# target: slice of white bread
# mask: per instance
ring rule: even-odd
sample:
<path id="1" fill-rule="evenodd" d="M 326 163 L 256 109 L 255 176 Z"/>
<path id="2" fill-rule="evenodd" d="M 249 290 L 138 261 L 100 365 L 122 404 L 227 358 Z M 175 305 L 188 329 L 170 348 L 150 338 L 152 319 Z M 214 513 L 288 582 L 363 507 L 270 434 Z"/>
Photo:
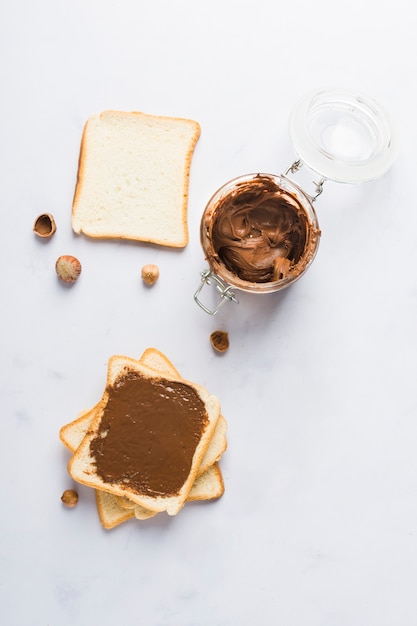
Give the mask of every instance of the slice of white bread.
<path id="1" fill-rule="evenodd" d="M 195 145 L 200 135 L 200 127 L 197 121 L 181 118 L 150 115 L 140 112 L 105 111 L 91 116 L 86 122 L 82 137 L 76 186 L 72 209 L 72 226 L 75 233 L 103 239 L 114 238 L 148 242 L 160 245 L 180 248 L 186 246 L 189 238 L 187 217 L 190 167 Z"/>
<path id="2" fill-rule="evenodd" d="M 215 499 L 222 496 L 224 492 L 224 485 L 221 470 L 216 462 L 227 447 L 226 433 L 227 427 L 225 419 L 220 415 L 217 425 L 207 451 L 200 467 L 199 475 L 195 480 L 186 501 Z M 134 503 L 127 498 L 114 495 L 100 490 L 96 490 L 96 502 L 100 520 L 104 528 L 110 529 L 134 517 L 143 521 L 157 514 Z M 95 413 L 95 408 L 82 412 L 77 419 L 61 428 L 60 437 L 65 446 L 72 452 L 76 450 L 87 432 Z M 152 368 L 161 374 L 170 374 L 179 376 L 178 372 L 165 355 L 155 348 L 149 348 L 141 355 L 140 362 Z"/>
<path id="3" fill-rule="evenodd" d="M 103 490 L 118 496 L 126 496 L 142 507 L 156 512 L 165 511 L 171 515 L 177 514 L 184 504 L 195 480 L 200 466 L 214 432 L 220 413 L 220 407 L 218 399 L 201 386 L 189 381 L 184 381 L 177 376 L 163 376 L 135 360 L 127 357 L 114 356 L 109 360 L 106 389 L 103 395 L 100 407 L 95 416 L 87 433 L 68 464 L 69 474 L 77 481 L 97 489 Z M 103 435 L 100 431 L 100 426 L 110 395 L 110 391 L 119 380 L 123 380 L 128 374 L 133 374 L 148 382 L 162 382 L 166 386 L 180 382 L 191 388 L 200 399 L 204 408 L 205 419 L 201 425 L 202 431 L 193 450 L 191 469 L 179 488 L 174 494 L 149 495 L 119 481 L 106 480 L 98 474 L 92 447 L 99 441 L 103 441 Z M 146 437 L 146 433 L 142 433 L 142 437 Z"/>

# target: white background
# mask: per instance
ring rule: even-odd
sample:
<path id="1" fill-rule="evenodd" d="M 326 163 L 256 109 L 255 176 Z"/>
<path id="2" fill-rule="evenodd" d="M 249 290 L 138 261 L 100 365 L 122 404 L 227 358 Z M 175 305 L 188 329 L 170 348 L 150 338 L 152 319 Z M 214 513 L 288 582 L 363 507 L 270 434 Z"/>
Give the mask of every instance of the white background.
<path id="1" fill-rule="evenodd" d="M 167 626 L 245 625 L 314 626 L 415 626 L 417 622 L 417 492 L 416 335 L 417 305 L 416 248 L 417 212 L 415 194 L 417 126 L 416 103 L 416 21 L 412 1 L 299 1 L 95 0 L 13 0 L 0 6 L 1 145 L 1 415 L 0 620 L 6 626 L 124 625 Z M 199 221 L 210 195 L 227 180 L 252 171 L 280 173 L 295 159 L 288 135 L 288 118 L 294 103 L 309 89 L 328 85 L 347 86 L 367 93 L 386 107 L 397 120 L 402 148 L 393 168 L 380 180 L 356 186 L 328 183 L 316 206 L 323 235 L 318 255 L 305 277 L 283 293 L 259 296 L 245 294 L 212 319 L 192 301 L 205 263 L 199 240 Z M 114 353 L 138 358 L 150 345 L 164 352 L 185 377 L 204 385 L 219 398 L 229 426 L 227 451 L 221 462 L 227 492 L 218 502 L 187 505 L 175 519 L 164 515 L 142 523 L 133 520 L 109 532 L 100 527 L 92 491 L 81 487 L 78 507 L 68 511 L 59 500 L 64 489 L 74 486 L 65 469 L 69 456 L 59 440 L 59 428 L 98 401 L 104 389 L 107 361 Z M 192 160 L 189 201 L 190 243 L 182 252 L 132 243 L 94 242 L 71 232 L 71 208 L 82 128 L 89 115 L 109 108 L 193 118 L 203 129 Z M 58 283 L 53 265 L 60 254 L 77 255 L 84 268 L 79 280 L 70 290 Z M 51 241 L 42 241 L 31 232 L 37 214 L 52 212 L 59 228 Z M 215 355 L 208 340 L 212 329 L 228 330 L 231 344 L 227 354 Z M 160 266 L 160 281 L 150 290 L 141 285 L 140 269 L 147 262 Z"/>

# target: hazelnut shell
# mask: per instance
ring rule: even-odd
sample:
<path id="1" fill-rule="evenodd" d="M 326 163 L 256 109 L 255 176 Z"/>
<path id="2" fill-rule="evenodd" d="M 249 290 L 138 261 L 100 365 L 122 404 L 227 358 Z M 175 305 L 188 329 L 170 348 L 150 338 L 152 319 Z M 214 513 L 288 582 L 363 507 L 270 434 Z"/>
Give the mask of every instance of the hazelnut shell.
<path id="1" fill-rule="evenodd" d="M 217 351 L 222 353 L 228 350 L 229 346 L 229 340 L 227 331 L 216 330 L 211 333 L 210 337 L 210 341 L 213 348 Z"/>
<path id="2" fill-rule="evenodd" d="M 56 224 L 54 218 L 51 214 L 47 213 L 43 213 L 36 218 L 33 228 L 34 233 L 42 238 L 50 238 L 56 231 Z"/>

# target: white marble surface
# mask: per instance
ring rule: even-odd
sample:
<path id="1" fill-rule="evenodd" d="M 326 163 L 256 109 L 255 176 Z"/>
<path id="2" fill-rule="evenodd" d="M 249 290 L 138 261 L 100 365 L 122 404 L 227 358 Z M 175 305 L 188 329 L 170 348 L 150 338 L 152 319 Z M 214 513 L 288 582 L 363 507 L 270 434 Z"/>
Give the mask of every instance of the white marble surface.
<path id="1" fill-rule="evenodd" d="M 16 1 L 2 4 L 0 24 L 2 95 L 1 104 L 2 318 L 1 335 L 2 515 L 0 519 L 0 614 L 4 626 L 111 626 L 228 626 L 260 624 L 286 626 L 414 626 L 417 622 L 417 499 L 416 328 L 417 312 L 415 175 L 417 47 L 412 2 L 331 2 L 221 1 L 63 0 Z M 247 296 L 213 320 L 192 301 L 204 263 L 199 241 L 199 220 L 210 195 L 229 178 L 252 171 L 281 172 L 294 160 L 286 126 L 292 105 L 307 90 L 324 85 L 348 86 L 364 91 L 382 103 L 398 121 L 402 149 L 391 171 L 380 180 L 355 187 L 328 183 L 316 206 L 323 235 L 318 257 L 304 278 L 280 295 Z M 163 515 L 143 523 L 129 522 L 109 532 L 101 529 L 91 491 L 81 488 L 79 506 L 69 511 L 60 504 L 61 492 L 73 484 L 66 472 L 68 455 L 58 438 L 59 428 L 100 399 L 109 355 L 120 353 L 137 358 L 149 345 L 164 351 L 184 376 L 202 384 L 219 397 L 229 425 L 229 447 L 221 462 L 227 492 L 217 503 L 188 505 L 175 519 Z M 72 235 L 70 217 L 82 127 L 89 114 L 109 108 L 190 117 L 199 121 L 203 130 L 192 161 L 189 204 L 190 243 L 183 252 L 128 243 L 98 243 Z M 58 284 L 53 265 L 60 254 L 77 255 L 84 266 L 81 278 L 71 290 Z M 35 217 L 46 210 L 54 215 L 59 228 L 52 241 L 42 242 L 31 233 Z M 208 341 L 211 330 L 227 329 L 232 346 L 224 356 L 215 355 Z M 141 285 L 140 268 L 150 262 L 159 265 L 162 277 L 151 291 Z"/>

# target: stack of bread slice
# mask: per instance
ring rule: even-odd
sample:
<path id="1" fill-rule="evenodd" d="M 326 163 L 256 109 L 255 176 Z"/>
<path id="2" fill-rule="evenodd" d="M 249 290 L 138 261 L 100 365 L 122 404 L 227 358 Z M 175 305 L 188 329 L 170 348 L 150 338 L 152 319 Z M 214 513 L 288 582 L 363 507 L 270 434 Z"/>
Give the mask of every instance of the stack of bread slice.
<path id="1" fill-rule="evenodd" d="M 184 380 L 166 356 L 154 348 L 147 348 L 139 360 L 121 356 L 114 356 L 109 359 L 106 387 L 101 400 L 92 409 L 82 412 L 77 419 L 61 428 L 60 439 L 72 454 L 67 470 L 75 481 L 95 489 L 96 500 L 100 521 L 105 528 L 110 529 L 132 518 L 144 520 L 164 511 L 170 515 L 176 515 L 186 502 L 198 500 L 212 500 L 221 497 L 224 491 L 224 483 L 218 462 L 227 446 L 226 434 L 227 424 L 221 413 L 218 399 L 201 386 Z M 94 452 L 97 442 L 102 444 L 108 434 L 101 429 L 106 410 L 110 405 L 111 390 L 117 387 L 122 379 L 129 377 L 142 377 L 151 383 L 163 383 L 168 389 L 176 383 L 181 383 L 198 395 L 204 408 L 205 420 L 192 452 L 192 458 L 189 470 L 175 493 L 154 493 L 145 489 L 141 490 L 127 479 L 110 479 L 100 474 Z M 172 432 L 166 442 L 166 458 L 161 457 L 160 463 L 169 466 L 172 448 L 178 446 L 177 433 Z M 142 439 L 140 449 L 143 450 L 144 440 L 151 449 L 153 432 L 142 432 L 138 433 Z M 135 411 L 141 410 L 134 406 L 126 406 L 126 416 L 136 421 Z M 123 454 L 134 455 L 134 442 L 129 441 Z M 155 412 L 155 421 L 159 417 Z M 149 410 L 152 416 L 152 406 Z"/>

